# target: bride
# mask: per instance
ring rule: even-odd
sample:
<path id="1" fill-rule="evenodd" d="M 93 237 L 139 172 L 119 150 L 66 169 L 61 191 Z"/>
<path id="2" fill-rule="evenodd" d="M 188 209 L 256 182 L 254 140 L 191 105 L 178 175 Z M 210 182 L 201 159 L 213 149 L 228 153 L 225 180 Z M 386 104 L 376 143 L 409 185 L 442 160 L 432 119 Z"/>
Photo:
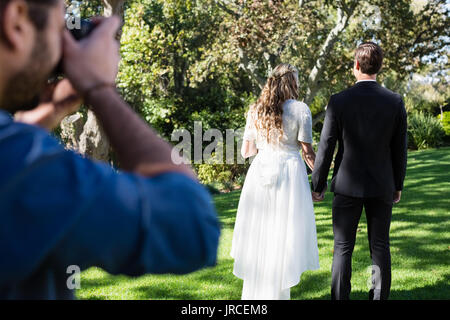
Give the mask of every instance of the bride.
<path id="1" fill-rule="evenodd" d="M 305 165 L 299 153 L 301 148 L 303 157 L 309 167 L 313 169 L 315 154 L 312 147 L 312 122 L 310 110 L 306 104 L 298 101 L 298 69 L 288 64 L 281 64 L 275 68 L 272 74 L 268 79 L 257 102 L 251 106 L 247 116 L 242 153 L 245 158 L 256 155 L 248 171 L 239 202 L 232 244 L 231 255 L 234 259 L 233 274 L 243 280 L 242 300 L 260 300 L 290 299 L 290 288 L 299 283 L 303 271 L 319 269 L 319 265 L 316 229 L 312 198 Z"/>

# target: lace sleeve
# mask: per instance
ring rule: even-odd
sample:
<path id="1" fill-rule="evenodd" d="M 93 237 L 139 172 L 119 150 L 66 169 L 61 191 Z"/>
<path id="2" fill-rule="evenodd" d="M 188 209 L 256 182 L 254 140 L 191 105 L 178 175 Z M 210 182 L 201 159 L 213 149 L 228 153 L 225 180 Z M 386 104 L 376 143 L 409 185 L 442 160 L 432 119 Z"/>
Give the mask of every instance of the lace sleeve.
<path id="1" fill-rule="evenodd" d="M 311 112 L 309 108 L 306 104 L 302 103 L 302 107 L 300 113 L 299 121 L 299 125 L 298 140 L 302 142 L 308 143 L 312 143 L 313 142 L 312 131 L 312 117 Z"/>
<path id="2" fill-rule="evenodd" d="M 252 141 L 256 140 L 256 131 L 255 122 L 253 114 L 250 109 L 250 111 L 247 113 L 246 124 L 243 139 L 245 140 Z"/>

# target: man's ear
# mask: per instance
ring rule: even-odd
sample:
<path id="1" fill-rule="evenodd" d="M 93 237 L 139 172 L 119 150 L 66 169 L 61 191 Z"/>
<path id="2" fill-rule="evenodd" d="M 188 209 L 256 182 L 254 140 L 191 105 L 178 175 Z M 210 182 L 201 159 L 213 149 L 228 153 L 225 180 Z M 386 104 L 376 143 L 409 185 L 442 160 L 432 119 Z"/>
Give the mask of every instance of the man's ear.
<path id="1" fill-rule="evenodd" d="M 355 69 L 359 71 L 360 69 L 360 65 L 358 61 L 356 59 L 355 62 L 355 66 L 354 64 Z"/>
<path id="2" fill-rule="evenodd" d="M 30 39 L 34 37 L 34 29 L 28 15 L 28 6 L 26 2 L 22 0 L 16 0 L 9 3 L 4 10 L 3 19 L 2 23 L 4 40 L 11 49 L 20 51 L 25 50 L 30 46 Z"/>

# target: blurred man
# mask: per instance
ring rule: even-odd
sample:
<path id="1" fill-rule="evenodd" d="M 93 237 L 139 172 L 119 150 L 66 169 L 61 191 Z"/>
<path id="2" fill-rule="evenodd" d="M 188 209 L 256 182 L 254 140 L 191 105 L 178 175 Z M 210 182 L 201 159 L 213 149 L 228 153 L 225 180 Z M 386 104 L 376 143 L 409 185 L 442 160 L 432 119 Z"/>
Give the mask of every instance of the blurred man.
<path id="1" fill-rule="evenodd" d="M 0 299 L 69 299 L 74 297 L 67 280 L 73 270 L 82 270 L 92 266 L 98 266 L 113 274 L 137 276 L 148 273 L 171 273 L 182 274 L 215 264 L 219 234 L 219 227 L 212 200 L 207 192 L 197 181 L 191 168 L 185 164 L 177 165 L 171 160 L 172 147 L 162 140 L 123 101 L 116 91 L 114 85 L 119 63 L 118 43 L 114 38 L 120 23 L 117 17 L 95 21 L 98 25 L 87 39 L 77 43 L 65 28 L 63 0 L 0 0 L 0 257 Z M 63 148 L 49 133 L 67 115 L 77 110 L 82 100 L 90 106 L 100 121 L 119 158 L 123 172 L 115 172 L 110 166 L 83 158 Z M 47 79 L 62 57 L 66 79 L 53 86 L 47 85 Z M 35 109 L 28 110 L 34 97 L 41 95 L 41 102 Z M 13 113 L 20 122 L 13 122 Z"/>

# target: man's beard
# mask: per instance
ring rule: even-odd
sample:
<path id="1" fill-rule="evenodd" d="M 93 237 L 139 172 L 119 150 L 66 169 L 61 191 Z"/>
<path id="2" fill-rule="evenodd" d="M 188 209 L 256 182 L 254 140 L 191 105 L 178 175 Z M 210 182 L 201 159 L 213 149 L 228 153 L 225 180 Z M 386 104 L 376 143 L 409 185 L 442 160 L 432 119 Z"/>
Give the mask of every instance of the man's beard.
<path id="1" fill-rule="evenodd" d="M 45 42 L 45 38 L 41 35 L 38 35 L 28 64 L 19 72 L 9 79 L 4 92 L 4 96 L 2 100 L 2 108 L 12 113 L 21 110 L 25 111 L 30 110 L 37 106 L 39 101 L 40 95 L 48 81 L 49 76 L 51 72 L 51 68 L 48 66 L 51 55 Z"/>

